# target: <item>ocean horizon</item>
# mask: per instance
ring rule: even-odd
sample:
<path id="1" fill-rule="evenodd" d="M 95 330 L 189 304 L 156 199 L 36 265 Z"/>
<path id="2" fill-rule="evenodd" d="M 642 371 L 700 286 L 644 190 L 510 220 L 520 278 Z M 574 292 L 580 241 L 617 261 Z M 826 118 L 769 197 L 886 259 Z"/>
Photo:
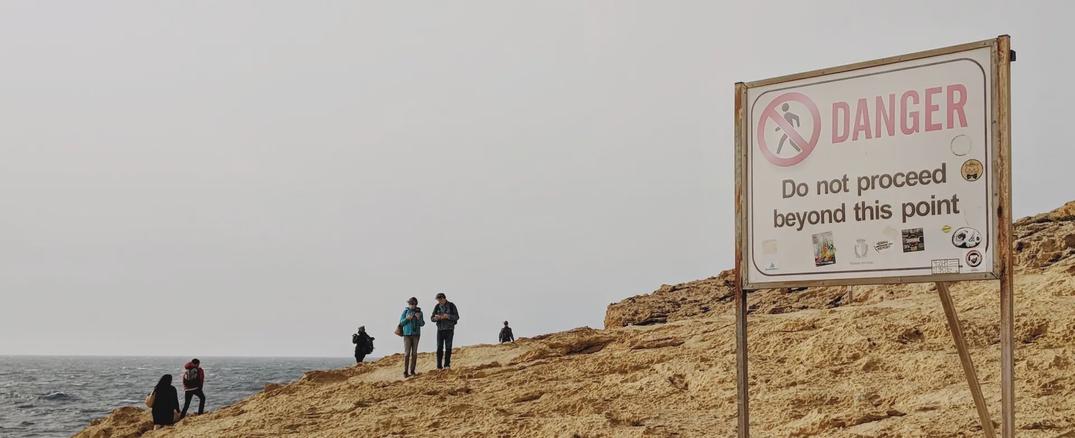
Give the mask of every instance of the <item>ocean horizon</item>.
<path id="1" fill-rule="evenodd" d="M 179 376 L 183 365 L 191 358 L 184 356 L 109 356 L 85 355 L 1 355 L 0 360 L 0 436 L 41 437 L 69 437 L 88 425 L 93 419 L 105 416 L 114 409 L 125 406 L 143 406 L 145 397 L 163 374 L 172 374 L 182 402 L 182 389 Z M 354 364 L 354 357 L 282 357 L 200 356 L 205 373 L 206 412 L 210 412 L 234 403 L 260 391 L 268 384 L 279 384 L 294 381 L 308 371 L 346 367 Z M 196 397 L 192 402 L 191 410 L 197 412 Z"/>

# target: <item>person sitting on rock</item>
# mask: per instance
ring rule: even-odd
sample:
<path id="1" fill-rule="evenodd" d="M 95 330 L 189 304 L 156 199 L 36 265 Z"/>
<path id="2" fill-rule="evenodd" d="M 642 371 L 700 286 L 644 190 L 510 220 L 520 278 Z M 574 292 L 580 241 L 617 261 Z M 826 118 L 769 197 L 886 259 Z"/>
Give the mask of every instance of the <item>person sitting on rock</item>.
<path id="1" fill-rule="evenodd" d="M 160 428 L 173 425 L 180 416 L 178 397 L 177 391 L 172 384 L 173 378 L 171 374 L 165 374 L 159 380 L 153 391 L 147 399 L 146 404 L 150 407 L 155 428 Z"/>

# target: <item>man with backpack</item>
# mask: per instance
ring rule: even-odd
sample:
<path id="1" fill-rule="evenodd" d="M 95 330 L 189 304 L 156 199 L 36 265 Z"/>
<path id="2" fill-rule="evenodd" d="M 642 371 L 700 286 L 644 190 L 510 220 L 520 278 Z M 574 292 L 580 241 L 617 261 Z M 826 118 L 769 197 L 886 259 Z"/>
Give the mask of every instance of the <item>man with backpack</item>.
<path id="1" fill-rule="evenodd" d="M 353 334 L 352 341 L 355 345 L 355 355 L 356 363 L 362 363 L 365 356 L 373 351 L 373 340 L 375 339 L 367 334 L 364 326 L 360 326 L 357 333 Z"/>
<path id="2" fill-rule="evenodd" d="M 444 293 L 439 293 L 435 296 L 438 304 L 434 308 L 431 320 L 437 324 L 437 349 L 436 356 L 438 369 L 446 368 L 450 369 L 452 349 L 452 343 L 454 336 L 454 328 L 459 318 L 459 313 L 454 303 L 447 301 Z"/>
<path id="3" fill-rule="evenodd" d="M 509 326 L 509 321 L 504 321 L 503 325 L 504 325 L 499 334 L 499 342 L 502 343 L 514 342 L 515 339 L 512 330 Z"/>
<path id="4" fill-rule="evenodd" d="M 185 392 L 185 400 L 183 408 L 181 412 L 180 418 L 185 417 L 193 397 L 197 395 L 199 402 L 198 415 L 204 414 L 205 404 L 205 395 L 203 391 L 205 376 L 204 371 L 200 366 L 200 360 L 196 358 L 184 365 L 184 370 L 182 381 Z"/>

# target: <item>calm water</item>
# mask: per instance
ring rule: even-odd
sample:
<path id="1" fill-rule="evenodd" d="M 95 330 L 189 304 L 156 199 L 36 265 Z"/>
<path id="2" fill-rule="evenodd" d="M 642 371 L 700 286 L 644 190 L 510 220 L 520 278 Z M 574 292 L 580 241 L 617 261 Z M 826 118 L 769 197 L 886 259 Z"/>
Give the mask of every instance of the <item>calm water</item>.
<path id="1" fill-rule="evenodd" d="M 187 358 L 135 357 L 68 357 L 0 356 L 0 437 L 67 437 L 85 427 L 92 419 L 106 415 L 115 408 L 130 405 L 140 405 L 162 374 L 172 374 L 183 403 L 180 371 Z M 207 411 L 215 410 L 249 396 L 263 389 L 266 384 L 290 382 L 302 376 L 304 371 L 337 368 L 353 365 L 353 358 L 203 358 L 202 365 L 206 373 Z M 191 409 L 197 411 L 195 397 Z"/>

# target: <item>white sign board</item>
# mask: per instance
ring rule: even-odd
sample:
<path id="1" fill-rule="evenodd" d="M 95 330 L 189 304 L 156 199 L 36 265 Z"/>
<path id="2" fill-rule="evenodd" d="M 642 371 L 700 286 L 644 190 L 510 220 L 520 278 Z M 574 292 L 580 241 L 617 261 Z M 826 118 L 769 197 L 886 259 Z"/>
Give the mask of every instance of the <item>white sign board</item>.
<path id="1" fill-rule="evenodd" d="M 744 201 L 742 264 L 747 289 L 818 284 L 853 284 L 994 278 L 996 227 L 994 165 L 997 151 L 993 136 L 993 46 L 898 62 L 885 62 L 832 74 L 811 74 L 785 81 L 760 81 L 760 85 L 746 84 L 742 185 Z"/>

